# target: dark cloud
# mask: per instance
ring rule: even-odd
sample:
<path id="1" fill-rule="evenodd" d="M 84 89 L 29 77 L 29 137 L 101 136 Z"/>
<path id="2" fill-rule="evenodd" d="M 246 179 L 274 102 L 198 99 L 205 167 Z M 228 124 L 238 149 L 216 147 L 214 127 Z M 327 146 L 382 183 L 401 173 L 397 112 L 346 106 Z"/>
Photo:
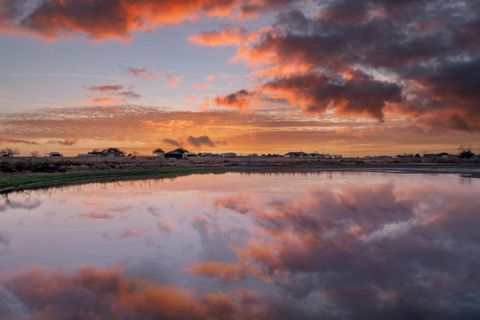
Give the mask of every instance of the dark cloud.
<path id="1" fill-rule="evenodd" d="M 200 136 L 196 137 L 192 136 L 189 136 L 187 140 L 189 144 L 195 147 L 200 147 L 204 146 L 211 147 L 215 147 L 215 143 L 207 136 Z"/>
<path id="2" fill-rule="evenodd" d="M 395 103 L 401 102 L 401 89 L 397 84 L 379 81 L 363 73 L 356 72 L 352 74 L 350 79 L 332 78 L 316 73 L 312 73 L 277 79 L 265 84 L 264 89 L 283 95 L 290 96 L 291 104 L 300 103 L 304 107 L 307 112 L 319 112 L 324 113 L 328 108 L 332 109 L 339 114 L 366 114 L 379 119 L 383 119 L 383 110 L 388 102 Z"/>
<path id="3" fill-rule="evenodd" d="M 46 143 L 51 144 L 55 144 L 65 146 L 71 146 L 76 144 L 80 141 L 77 139 L 66 139 L 62 140 L 50 140 Z"/>
<path id="4" fill-rule="evenodd" d="M 181 146 L 180 142 L 174 139 L 169 138 L 165 138 L 164 140 L 163 138 L 163 142 L 171 146 L 176 147 L 181 147 Z"/>
<path id="5" fill-rule="evenodd" d="M 104 84 L 106 85 L 94 86 L 86 87 L 87 90 L 94 93 L 100 93 L 108 96 L 91 99 L 92 102 L 96 103 L 109 102 L 114 103 L 119 101 L 116 97 L 128 99 L 138 99 L 142 97 L 141 95 L 137 93 L 132 90 L 129 90 L 122 85 L 116 84 Z"/>
<path id="6" fill-rule="evenodd" d="M 38 143 L 34 141 L 24 140 L 20 139 L 16 139 L 0 138 L 0 145 L 3 144 L 9 143 L 14 144 L 19 144 L 34 145 L 38 145 Z"/>
<path id="7" fill-rule="evenodd" d="M 142 97 L 141 95 L 131 90 L 127 91 L 124 91 L 117 93 L 117 96 L 123 97 L 129 99 L 138 99 Z"/>
<path id="8" fill-rule="evenodd" d="M 245 60 L 250 64 L 263 63 L 269 67 L 259 76 L 263 83 L 260 87 L 290 88 L 283 92 L 277 92 L 280 97 L 289 98 L 290 103 L 306 100 L 310 103 L 304 110 L 322 113 L 331 109 L 341 115 L 366 115 L 381 119 L 386 111 L 409 117 L 420 124 L 430 124 L 434 118 L 445 127 L 458 130 L 479 130 L 478 93 L 478 68 L 480 41 L 476 29 L 480 24 L 480 5 L 475 0 L 461 0 L 454 3 L 442 0 L 419 0 L 405 1 L 383 0 L 335 0 L 318 3 L 315 14 L 295 10 L 279 14 L 276 22 L 272 27 L 252 33 L 250 43 L 240 45 L 236 58 Z M 400 104 L 390 108 L 387 104 L 392 101 Z M 339 101 L 344 108 L 338 108 Z"/>
<path id="9" fill-rule="evenodd" d="M 97 0 L 75 1 L 53 0 L 29 1 L 2 0 L 2 5 L 0 13 L 2 31 L 13 33 L 30 33 L 50 39 L 74 34 L 81 34 L 97 41 L 107 39 L 129 40 L 134 31 L 148 31 L 160 25 L 170 25 L 189 20 L 193 20 L 203 15 L 212 16 L 227 16 L 236 15 L 236 12 L 248 7 L 251 14 L 268 11 L 277 8 L 281 5 L 292 1 L 252 0 L 187 0 L 183 1 L 169 0 L 160 1 L 148 0 L 133 1 L 129 0 Z"/>
<path id="10" fill-rule="evenodd" d="M 239 109 L 241 110 L 246 108 L 248 105 L 252 96 L 254 95 L 253 93 L 246 90 L 241 90 L 234 93 L 224 96 L 219 96 L 215 98 L 215 104 L 221 106 L 222 106 Z"/>

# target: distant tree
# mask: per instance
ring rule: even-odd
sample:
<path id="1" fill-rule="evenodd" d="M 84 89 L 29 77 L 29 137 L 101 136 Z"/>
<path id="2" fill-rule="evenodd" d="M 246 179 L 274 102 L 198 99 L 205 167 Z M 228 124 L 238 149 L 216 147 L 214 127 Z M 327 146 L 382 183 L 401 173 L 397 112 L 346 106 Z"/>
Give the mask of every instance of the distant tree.
<path id="1" fill-rule="evenodd" d="M 165 153 L 161 148 L 157 148 L 151 153 L 154 154 L 161 153 Z"/>
<path id="2" fill-rule="evenodd" d="M 459 158 L 462 159 L 469 159 L 475 156 L 475 154 L 471 151 L 470 147 L 466 147 L 468 148 L 461 147 L 460 149 Z"/>
<path id="3" fill-rule="evenodd" d="M 39 156 L 41 154 L 37 151 L 35 150 L 30 153 L 31 157 L 34 157 L 35 158 Z"/>
<path id="4" fill-rule="evenodd" d="M 19 153 L 18 149 L 9 148 L 5 148 L 5 149 L 0 150 L 0 156 L 5 157 L 11 157 L 19 154 Z"/>
<path id="5" fill-rule="evenodd" d="M 105 155 L 112 155 L 116 157 L 123 157 L 125 156 L 125 152 L 117 148 L 114 148 L 112 147 L 110 148 L 105 149 L 101 152 Z"/>

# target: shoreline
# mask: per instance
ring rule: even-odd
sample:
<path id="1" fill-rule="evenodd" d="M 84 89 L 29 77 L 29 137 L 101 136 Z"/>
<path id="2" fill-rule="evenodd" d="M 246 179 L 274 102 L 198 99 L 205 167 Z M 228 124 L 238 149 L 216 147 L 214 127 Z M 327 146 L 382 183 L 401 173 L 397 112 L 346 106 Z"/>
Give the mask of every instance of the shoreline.
<path id="1" fill-rule="evenodd" d="M 178 167 L 168 166 L 152 168 L 118 169 L 62 172 L 48 173 L 40 173 L 24 172 L 0 177 L 0 194 L 6 194 L 14 192 L 82 184 L 131 180 L 156 179 L 172 178 L 194 174 L 221 174 L 231 172 L 236 172 L 249 174 L 264 173 L 308 173 L 331 172 L 360 172 L 383 173 L 412 174 L 454 174 L 467 178 L 480 178 L 480 165 L 450 165 L 428 164 L 402 164 L 346 165 L 331 164 L 300 166 L 296 165 L 276 166 L 185 166 Z"/>

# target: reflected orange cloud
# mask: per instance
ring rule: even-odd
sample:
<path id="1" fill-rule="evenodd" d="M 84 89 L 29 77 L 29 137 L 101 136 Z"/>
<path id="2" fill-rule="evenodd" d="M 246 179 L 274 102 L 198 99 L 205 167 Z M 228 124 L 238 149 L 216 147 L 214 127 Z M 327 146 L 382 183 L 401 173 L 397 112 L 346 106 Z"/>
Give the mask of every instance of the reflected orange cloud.
<path id="1" fill-rule="evenodd" d="M 189 289 L 184 289 L 170 285 L 164 285 L 143 279 L 126 276 L 121 268 L 101 269 L 86 267 L 73 274 L 69 275 L 59 272 L 49 272 L 41 269 L 37 269 L 17 274 L 6 283 L 6 288 L 20 300 L 27 310 L 31 310 L 30 315 L 20 314 L 7 314 L 7 316 L 30 320 L 57 319 L 98 319 L 102 318 L 121 319 L 133 318 L 140 319 L 278 319 L 278 314 L 273 307 L 260 300 L 255 293 L 244 290 L 225 292 L 208 292 L 202 293 Z"/>
<path id="2" fill-rule="evenodd" d="M 244 280 L 252 271 L 251 267 L 237 263 L 231 263 L 212 261 L 205 261 L 207 262 L 202 262 L 191 265 L 186 270 L 198 276 L 204 277 L 208 277 L 217 278 L 221 280 L 236 281 Z"/>
<path id="3" fill-rule="evenodd" d="M 115 218 L 113 215 L 106 213 L 95 212 L 91 212 L 89 213 L 83 213 L 78 215 L 79 217 L 84 218 L 95 220 L 111 220 Z"/>

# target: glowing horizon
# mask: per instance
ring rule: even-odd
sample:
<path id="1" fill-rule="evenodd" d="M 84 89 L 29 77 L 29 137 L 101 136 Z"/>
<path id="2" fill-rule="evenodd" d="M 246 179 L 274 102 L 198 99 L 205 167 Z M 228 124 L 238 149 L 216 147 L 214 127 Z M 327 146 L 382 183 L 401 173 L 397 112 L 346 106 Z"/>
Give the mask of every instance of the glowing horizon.
<path id="1" fill-rule="evenodd" d="M 112 1 L 28 1 L 2 0 L 0 4 L 0 122 L 0 148 L 12 147 L 27 155 L 34 150 L 43 153 L 55 150 L 71 156 L 98 148 L 115 147 L 145 155 L 158 147 L 166 149 L 182 146 L 193 151 L 230 151 L 240 153 L 285 153 L 291 151 L 319 152 L 352 156 L 426 152 L 454 152 L 461 146 L 470 146 L 475 150 L 480 150 L 479 101 L 480 42 L 476 31 L 480 21 L 480 6 L 474 0 L 462 0 L 453 5 L 440 1 L 338 0 L 327 2 L 304 0 L 262 0 Z"/>

